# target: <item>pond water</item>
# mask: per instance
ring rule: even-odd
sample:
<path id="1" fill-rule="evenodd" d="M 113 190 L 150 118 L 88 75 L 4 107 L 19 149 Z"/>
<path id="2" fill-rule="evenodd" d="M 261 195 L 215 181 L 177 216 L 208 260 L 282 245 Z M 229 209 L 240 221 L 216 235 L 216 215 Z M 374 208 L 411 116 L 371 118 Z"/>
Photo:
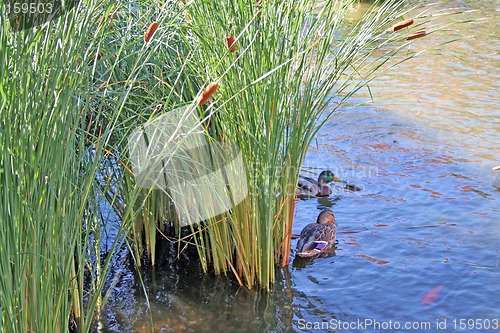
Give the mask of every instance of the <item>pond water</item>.
<path id="1" fill-rule="evenodd" d="M 203 275 L 194 261 L 173 259 L 172 248 L 162 249 L 167 254 L 153 271 L 145 269 L 143 275 L 151 306 L 149 314 L 142 287 L 133 267 L 126 267 L 103 314 L 99 332 L 151 332 L 150 318 L 154 321 L 154 332 L 500 332 L 500 171 L 491 171 L 492 167 L 500 164 L 500 113 L 498 93 L 500 89 L 498 19 L 500 8 L 497 1 L 466 2 L 455 0 L 445 5 L 471 7 L 479 12 L 465 14 L 462 18 L 486 18 L 479 23 L 457 26 L 416 41 L 412 46 L 412 51 L 427 47 L 429 42 L 445 41 L 454 36 L 476 36 L 432 50 L 378 78 L 372 85 L 373 102 L 353 107 L 336 115 L 318 135 L 317 144 L 310 149 L 305 165 L 316 175 L 321 169 L 331 169 L 340 177 L 361 187 L 361 192 L 347 192 L 339 188 L 330 198 L 302 200 L 297 203 L 294 233 L 298 233 L 307 224 L 313 222 L 322 208 L 332 207 L 339 223 L 336 255 L 307 261 L 294 259 L 287 269 L 277 271 L 277 282 L 270 294 L 250 292 L 224 280 Z M 353 103 L 367 101 L 367 96 L 359 95 Z"/>

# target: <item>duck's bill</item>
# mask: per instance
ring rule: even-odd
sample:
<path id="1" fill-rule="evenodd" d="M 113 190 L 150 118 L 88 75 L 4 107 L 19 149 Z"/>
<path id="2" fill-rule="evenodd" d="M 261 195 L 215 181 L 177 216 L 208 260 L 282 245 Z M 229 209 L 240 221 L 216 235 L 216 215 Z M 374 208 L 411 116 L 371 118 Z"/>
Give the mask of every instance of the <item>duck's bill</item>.
<path id="1" fill-rule="evenodd" d="M 332 181 L 337 182 L 344 182 L 344 181 L 335 176 L 334 177 Z"/>

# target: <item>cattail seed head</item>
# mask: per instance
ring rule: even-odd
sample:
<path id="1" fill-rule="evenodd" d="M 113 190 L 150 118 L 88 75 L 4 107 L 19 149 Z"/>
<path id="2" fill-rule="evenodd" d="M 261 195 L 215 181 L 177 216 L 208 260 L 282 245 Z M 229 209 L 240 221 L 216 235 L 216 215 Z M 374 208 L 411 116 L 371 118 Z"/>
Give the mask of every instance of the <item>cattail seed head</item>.
<path id="1" fill-rule="evenodd" d="M 414 22 L 414 20 L 410 18 L 402 21 L 394 25 L 392 28 L 393 31 L 397 31 L 404 28 L 409 26 L 413 24 Z"/>
<path id="2" fill-rule="evenodd" d="M 111 13 L 113 14 L 109 14 L 105 17 L 101 17 L 98 21 L 99 24 L 103 23 L 107 21 L 111 21 L 109 20 L 118 18 L 118 14 L 116 13 Z M 110 25 L 112 26 L 111 23 Z"/>

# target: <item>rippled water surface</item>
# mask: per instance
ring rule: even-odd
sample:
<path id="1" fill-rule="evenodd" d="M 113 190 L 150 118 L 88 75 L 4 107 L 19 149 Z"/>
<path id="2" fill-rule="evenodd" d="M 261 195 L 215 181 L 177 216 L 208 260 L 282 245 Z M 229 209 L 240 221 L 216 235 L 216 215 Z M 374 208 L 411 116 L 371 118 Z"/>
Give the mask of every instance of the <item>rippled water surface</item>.
<path id="1" fill-rule="evenodd" d="M 270 294 L 256 294 L 199 273 L 197 265 L 190 260 L 173 260 L 167 255 L 153 271 L 145 271 L 144 277 L 150 300 L 155 332 L 250 332 L 333 331 L 338 321 L 351 326 L 336 332 L 500 332 L 500 171 L 491 171 L 492 166 L 500 165 L 500 113 L 498 93 L 500 89 L 498 21 L 500 6 L 497 1 L 477 1 L 478 12 L 464 14 L 461 18 L 485 18 L 477 23 L 450 27 L 447 31 L 434 33 L 413 44 L 411 51 L 428 46 L 429 41 L 440 42 L 455 36 L 473 36 L 428 52 L 380 77 L 370 86 L 375 101 L 338 113 L 318 135 L 317 145 L 311 148 L 305 164 L 314 175 L 324 168 L 330 168 L 340 177 L 361 187 L 361 192 L 346 192 L 339 188 L 331 198 L 299 201 L 296 208 L 295 233 L 314 221 L 321 208 L 330 207 L 335 211 L 339 225 L 336 255 L 307 261 L 294 260 L 287 269 L 278 271 L 278 281 Z M 127 267 L 104 314 L 101 332 L 143 332 L 151 329 L 144 293 L 132 267 Z M 465 330 L 461 319 L 479 319 L 483 325 L 497 326 L 488 330 L 474 326 Z M 474 9 L 470 2 L 452 1 L 446 6 L 464 6 Z M 373 326 L 356 326 L 358 319 L 362 325 L 377 321 L 381 329 Z M 360 96 L 353 103 L 368 101 L 366 96 Z M 404 324 L 415 325 L 414 329 L 404 328 Z"/>

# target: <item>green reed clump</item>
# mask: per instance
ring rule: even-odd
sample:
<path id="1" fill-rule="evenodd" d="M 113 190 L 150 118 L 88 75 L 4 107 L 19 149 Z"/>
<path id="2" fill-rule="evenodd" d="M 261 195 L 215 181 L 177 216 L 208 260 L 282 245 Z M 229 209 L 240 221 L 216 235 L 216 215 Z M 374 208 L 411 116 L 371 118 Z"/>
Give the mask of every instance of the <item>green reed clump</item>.
<path id="1" fill-rule="evenodd" d="M 242 153 L 248 197 L 230 210 L 200 223 L 190 223 L 192 235 L 181 240 L 197 246 L 203 268 L 213 267 L 217 274 L 233 273 L 241 284 L 269 288 L 274 279 L 275 264 L 288 262 L 297 177 L 308 147 L 320 127 L 337 108 L 327 109 L 328 101 L 334 99 L 342 102 L 367 83 L 382 64 L 404 47 L 405 35 L 388 33 L 384 30 L 409 9 L 406 2 L 388 0 L 365 16 L 354 28 L 346 30 L 343 21 L 351 1 L 329 1 L 317 14 L 315 2 L 263 1 L 258 7 L 254 2 L 245 0 L 167 2 L 161 6 L 150 1 L 98 2 L 88 0 L 43 26 L 15 33 L 9 29 L 9 23 L 1 16 L 0 47 L 0 192 L 2 196 L 0 203 L 0 301 L 2 329 L 9 332 L 67 332 L 70 321 L 79 331 L 89 331 L 110 291 L 105 288 L 112 264 L 126 241 L 138 266 L 144 246 L 154 265 L 156 232 L 163 229 L 165 220 L 179 226 L 176 209 L 194 204 L 187 200 L 174 208 L 170 191 L 139 187 L 131 165 L 129 139 L 134 130 L 179 107 L 208 121 L 192 126 L 210 142 L 215 140 L 237 144 Z M 206 105 L 198 107 L 195 98 L 202 86 L 211 81 L 219 82 L 219 88 Z M 195 156 L 180 163 L 201 169 L 204 156 Z M 152 22 L 160 23 L 157 32 L 146 42 L 143 35 Z M 103 230 L 111 230 L 114 234 L 111 246 L 106 249 Z M 228 47 L 226 38 L 234 36 L 234 44 Z"/>
<path id="2" fill-rule="evenodd" d="M 182 76 L 184 63 L 188 60 L 183 42 L 174 41 L 181 26 L 179 22 L 182 5 L 161 8 L 148 2 L 126 3 L 84 1 L 70 11 L 41 26 L 18 32 L 11 31 L 8 21 L 1 15 L 0 47 L 0 109 L 2 114 L 0 136 L 0 223 L 2 230 L 0 237 L 0 302 L 2 329 L 9 332 L 66 332 L 70 323 L 80 331 L 89 331 L 93 322 L 99 319 L 99 311 L 103 303 L 104 283 L 123 243 L 129 239 L 140 248 L 143 230 L 155 235 L 159 219 L 165 218 L 167 204 L 163 203 L 164 198 L 138 187 L 134 182 L 125 158 L 127 137 L 133 129 L 154 114 L 195 97 L 191 85 L 196 80 L 187 80 Z M 151 42 L 145 44 L 142 36 L 152 20 L 160 21 L 161 27 Z M 115 236 L 110 240 L 103 239 L 107 230 Z M 154 251 L 154 243 L 147 246 Z"/>
<path id="3" fill-rule="evenodd" d="M 274 281 L 275 264 L 288 264 L 297 180 L 308 147 L 321 127 L 346 100 L 373 79 L 379 70 L 407 45 L 404 33 L 393 33 L 388 27 L 405 17 L 414 5 L 399 0 L 378 2 L 356 23 L 350 26 L 344 21 L 354 1 L 328 1 L 319 3 L 314 1 L 265 1 L 228 0 L 224 1 L 196 1 L 187 9 L 192 18 L 191 29 L 199 40 L 192 66 L 208 81 L 219 82 L 218 101 L 214 106 L 210 133 L 220 140 L 237 144 L 240 148 L 245 162 L 249 193 L 246 199 L 224 216 L 206 222 L 204 244 L 198 244 L 202 263 L 213 265 L 216 272 L 232 270 L 240 282 L 250 287 L 256 285 L 268 289 Z M 227 219 L 229 223 L 220 223 L 221 219 Z"/>

